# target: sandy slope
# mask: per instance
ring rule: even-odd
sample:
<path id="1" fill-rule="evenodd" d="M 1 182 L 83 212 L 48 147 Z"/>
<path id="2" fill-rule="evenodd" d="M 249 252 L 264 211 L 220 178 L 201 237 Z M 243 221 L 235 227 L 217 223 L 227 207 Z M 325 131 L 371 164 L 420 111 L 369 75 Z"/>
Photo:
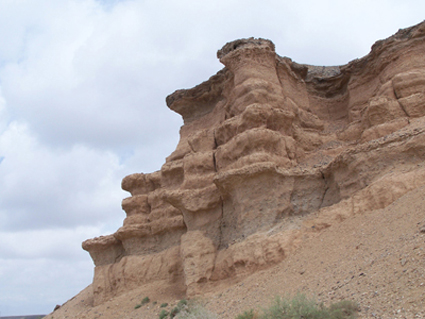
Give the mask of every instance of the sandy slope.
<path id="1" fill-rule="evenodd" d="M 250 276 L 237 283 L 227 282 L 216 288 L 214 292 L 201 297 L 207 308 L 218 314 L 220 318 L 234 318 L 238 314 L 251 308 L 260 309 L 267 306 L 276 295 L 293 294 L 300 291 L 316 297 L 320 300 L 326 302 L 348 299 L 358 301 L 361 307 L 360 318 L 425 318 L 425 186 L 409 192 L 384 209 L 360 213 L 321 231 L 307 229 L 300 233 L 300 246 L 279 264 Z M 96 307 L 91 307 L 90 286 L 46 318 L 84 318 L 121 319 L 158 318 L 161 303 L 169 303 L 168 310 L 183 297 L 165 285 L 161 287 L 155 286 L 146 286 L 114 299 Z M 151 302 L 138 309 L 133 308 L 146 296 L 150 296 Z M 152 301 L 158 301 L 155 306 Z"/>

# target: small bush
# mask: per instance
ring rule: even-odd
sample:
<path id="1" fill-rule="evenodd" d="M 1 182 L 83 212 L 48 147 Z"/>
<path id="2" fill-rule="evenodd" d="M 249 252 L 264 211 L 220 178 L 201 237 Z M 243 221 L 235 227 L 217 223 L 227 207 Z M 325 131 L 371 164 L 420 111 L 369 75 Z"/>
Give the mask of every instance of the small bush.
<path id="1" fill-rule="evenodd" d="M 238 315 L 236 319 L 253 319 L 257 318 L 256 314 L 254 312 L 252 308 L 251 310 L 247 311 L 246 311 L 242 314 Z"/>
<path id="2" fill-rule="evenodd" d="M 327 308 L 321 303 L 317 303 L 315 300 L 307 298 L 304 294 L 297 294 L 293 299 L 283 298 L 276 298 L 273 304 L 267 309 L 263 310 L 263 315 L 257 317 L 253 310 L 248 311 L 239 316 L 235 319 L 301 319 L 353 319 L 357 318 L 358 307 L 357 304 L 351 301 L 342 301 L 331 305 Z"/>
<path id="3" fill-rule="evenodd" d="M 163 319 L 168 316 L 169 313 L 164 309 L 163 308 L 159 315 L 159 319 Z"/>
<path id="4" fill-rule="evenodd" d="M 186 299 L 183 299 L 178 302 L 177 306 L 172 309 L 169 314 L 170 318 L 174 318 L 183 310 L 188 310 L 188 306 L 187 308 L 188 303 Z"/>
<path id="5" fill-rule="evenodd" d="M 187 306 L 188 303 L 186 299 L 183 299 L 179 301 L 177 305 L 178 308 L 182 309 L 184 307 L 182 306 Z"/>
<path id="6" fill-rule="evenodd" d="M 159 306 L 162 308 L 164 308 L 168 306 L 168 303 L 163 303 Z"/>
<path id="7" fill-rule="evenodd" d="M 141 307 L 142 305 L 141 304 L 137 304 L 134 308 L 135 309 L 137 309 Z"/>
<path id="8" fill-rule="evenodd" d="M 216 314 L 214 314 L 203 307 L 203 305 L 198 302 L 196 302 L 192 301 L 188 302 L 186 300 L 179 302 L 179 303 L 182 308 L 175 318 L 178 319 L 216 319 L 218 318 Z"/>
<path id="9" fill-rule="evenodd" d="M 344 300 L 337 303 L 333 304 L 329 306 L 329 318 L 332 319 L 353 319 L 357 317 L 357 313 L 359 309 L 358 305 L 354 302 L 352 301 Z"/>
<path id="10" fill-rule="evenodd" d="M 149 297 L 145 297 L 141 302 L 141 306 L 142 305 L 149 303 L 150 301 Z"/>
<path id="11" fill-rule="evenodd" d="M 174 318 L 181 310 L 181 308 L 180 308 L 177 306 L 171 310 L 169 316 L 170 314 L 170 318 Z"/>

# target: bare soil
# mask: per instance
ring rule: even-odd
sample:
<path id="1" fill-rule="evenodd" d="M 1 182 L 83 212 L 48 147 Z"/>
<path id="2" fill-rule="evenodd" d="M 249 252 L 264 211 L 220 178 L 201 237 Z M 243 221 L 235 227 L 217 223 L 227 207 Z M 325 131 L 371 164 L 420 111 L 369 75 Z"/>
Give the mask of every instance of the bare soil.
<path id="1" fill-rule="evenodd" d="M 326 303 L 347 299 L 356 301 L 360 306 L 359 318 L 404 319 L 425 318 L 425 187 L 421 187 L 406 194 L 384 209 L 363 212 L 319 231 L 312 230 L 303 232 L 299 247 L 278 264 L 249 276 L 242 280 L 222 283 L 211 292 L 200 297 L 199 301 L 204 303 L 205 307 L 218 314 L 219 318 L 232 319 L 245 310 L 254 309 L 260 311 L 271 303 L 275 296 L 290 296 L 300 292 L 304 293 Z M 90 286 L 46 318 L 127 319 L 156 318 L 162 309 L 170 310 L 184 297 L 181 293 L 173 291 L 169 286 L 156 284 L 145 286 L 122 295 L 96 307 L 91 307 L 91 290 Z M 146 295 L 152 301 L 138 309 L 134 308 Z M 168 303 L 167 308 L 160 308 L 161 303 Z"/>

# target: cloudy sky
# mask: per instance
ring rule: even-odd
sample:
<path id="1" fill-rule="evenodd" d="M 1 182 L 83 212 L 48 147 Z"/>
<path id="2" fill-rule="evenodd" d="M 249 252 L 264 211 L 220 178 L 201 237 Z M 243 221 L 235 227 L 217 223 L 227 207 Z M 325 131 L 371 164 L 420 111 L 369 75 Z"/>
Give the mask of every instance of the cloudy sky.
<path id="1" fill-rule="evenodd" d="M 0 0 L 0 316 L 50 313 L 56 304 L 62 304 L 90 284 L 93 274 L 93 264 L 88 254 L 81 249 L 81 242 L 88 238 L 112 233 L 120 226 L 125 215 L 121 208 L 121 200 L 128 196 L 120 187 L 121 178 L 135 172 L 152 172 L 158 170 L 177 144 L 181 118 L 166 107 L 165 97 L 176 89 L 192 87 L 207 79 L 222 68 L 215 54 L 226 42 L 239 38 L 253 36 L 272 39 L 280 55 L 290 57 L 297 62 L 319 65 L 340 65 L 367 54 L 375 41 L 390 36 L 398 30 L 421 22 L 425 17 L 425 2 L 421 0 L 352 0 L 299 1 L 289 0 L 218 0 L 210 1 L 178 0 Z"/>

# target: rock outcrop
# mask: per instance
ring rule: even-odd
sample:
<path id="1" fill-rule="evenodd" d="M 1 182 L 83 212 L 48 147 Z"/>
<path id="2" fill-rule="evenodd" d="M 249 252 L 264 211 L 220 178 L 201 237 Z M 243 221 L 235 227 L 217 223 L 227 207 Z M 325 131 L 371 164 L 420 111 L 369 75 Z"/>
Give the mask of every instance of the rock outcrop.
<path id="1" fill-rule="evenodd" d="M 255 271 L 281 261 L 298 244 L 300 229 L 287 222 L 294 218 L 316 215 L 304 224 L 317 231 L 349 216 L 363 211 L 385 207 L 410 190 L 425 183 L 425 23 L 421 23 L 374 44 L 369 55 L 343 66 L 319 67 L 298 64 L 275 53 L 274 45 L 270 40 L 249 38 L 229 42 L 216 54 L 225 67 L 205 82 L 191 89 L 177 91 L 166 98 L 168 107 L 182 116 L 184 120 L 177 148 L 166 160 L 160 171 L 148 174 L 136 173 L 124 178 L 121 187 L 132 195 L 122 201 L 122 206 L 127 215 L 121 228 L 111 235 L 86 240 L 82 247 L 89 252 L 95 264 L 93 287 L 94 303 L 98 304 L 112 297 L 149 282 L 162 281 L 192 296 L 223 280 L 235 280 Z"/>

